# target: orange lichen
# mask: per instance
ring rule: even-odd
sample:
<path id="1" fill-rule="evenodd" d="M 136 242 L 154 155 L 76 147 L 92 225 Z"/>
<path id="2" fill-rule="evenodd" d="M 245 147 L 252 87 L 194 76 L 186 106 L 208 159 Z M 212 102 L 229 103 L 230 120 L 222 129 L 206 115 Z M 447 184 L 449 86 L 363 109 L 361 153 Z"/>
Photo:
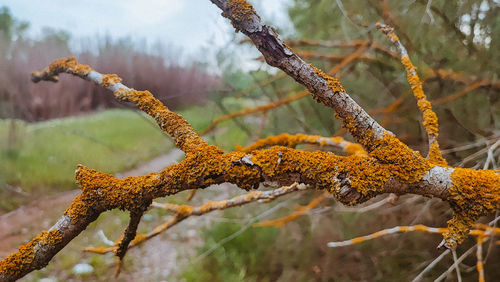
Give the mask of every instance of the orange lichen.
<path id="1" fill-rule="evenodd" d="M 129 181 L 133 179 L 133 182 L 124 187 L 125 180 L 121 179 L 115 179 L 112 175 L 104 173 L 79 165 L 76 174 L 76 179 L 80 186 L 82 193 L 76 197 L 68 208 L 64 213 L 70 216 L 74 224 L 92 215 L 89 209 L 95 209 L 100 206 L 103 210 L 118 208 L 125 210 L 134 210 L 135 202 L 133 195 L 139 192 L 136 190 L 143 188 L 143 178 L 127 178 Z"/>
<path id="2" fill-rule="evenodd" d="M 114 93 L 116 99 L 124 101 L 129 101 L 134 103 L 143 111 L 155 119 L 162 130 L 166 131 L 169 135 L 173 137 L 177 147 L 188 153 L 196 147 L 203 145 L 207 143 L 198 135 L 187 121 L 180 115 L 169 110 L 162 102 L 157 99 L 148 91 L 139 91 L 132 89 L 127 89 L 121 88 Z"/>
<path id="3" fill-rule="evenodd" d="M 439 133 L 439 125 L 438 118 L 426 96 L 423 90 L 422 83 L 416 72 L 416 67 L 412 63 L 409 56 L 402 56 L 401 61 L 406 70 L 408 82 L 410 83 L 412 90 L 417 101 L 417 105 L 422 113 L 423 115 L 423 125 L 428 136 L 430 145 L 429 148 L 429 158 L 435 161 L 439 164 L 447 164 L 446 160 L 443 157 L 438 145 L 437 140 Z"/>
<path id="4" fill-rule="evenodd" d="M 101 85 L 105 87 L 107 87 L 113 85 L 117 83 L 121 83 L 122 81 L 122 80 L 118 75 L 114 74 L 106 74 L 102 76 L 102 80 Z"/>
<path id="5" fill-rule="evenodd" d="M 92 69 L 90 66 L 86 65 L 79 64 L 75 58 L 73 57 L 66 57 L 68 58 L 63 58 L 55 61 L 49 65 L 48 70 L 53 73 L 58 73 L 63 72 L 68 69 L 72 70 L 74 73 L 80 76 L 86 76 Z"/>
<path id="6" fill-rule="evenodd" d="M 58 81 L 57 75 L 62 72 L 66 72 L 74 74 L 83 77 L 87 76 L 93 69 L 90 66 L 86 65 L 79 64 L 75 58 L 71 56 L 72 57 L 62 58 L 54 61 L 46 68 L 39 72 L 36 71 L 32 73 L 32 81 L 37 82 L 43 80 Z"/>
<path id="7" fill-rule="evenodd" d="M 408 56 L 402 56 L 401 61 L 407 72 L 407 79 L 410 84 L 414 94 L 417 100 L 417 104 L 420 110 L 423 114 L 423 124 L 426 130 L 427 134 L 437 137 L 438 135 L 438 119 L 436 114 L 432 109 L 432 105 L 427 99 L 422 87 L 422 83 L 416 72 L 416 67 L 412 63 Z"/>
<path id="8" fill-rule="evenodd" d="M 83 249 L 84 252 L 91 252 L 99 254 L 104 254 L 109 252 L 117 248 L 115 247 L 88 247 Z"/>
<path id="9" fill-rule="evenodd" d="M 428 157 L 429 161 L 442 166 L 448 166 L 447 162 L 442 156 L 440 147 L 438 142 L 432 142 L 431 146 L 430 147 Z"/>
<path id="10" fill-rule="evenodd" d="M 425 174 L 432 166 L 430 163 L 417 152 L 411 149 L 395 137 L 389 134 L 385 134 L 384 138 L 380 140 L 376 140 L 372 146 L 377 146 L 368 154 L 384 164 L 388 164 L 391 168 L 391 173 L 395 175 L 399 180 L 405 183 L 413 183 L 421 180 Z"/>
<path id="11" fill-rule="evenodd" d="M 33 239 L 27 244 L 20 247 L 17 252 L 10 255 L 6 258 L 0 261 L 0 273 L 4 273 L 10 276 L 14 277 L 18 277 L 20 273 L 24 273 L 28 271 L 36 258 L 36 251 L 41 248 L 49 246 L 54 246 L 60 243 L 62 240 L 61 232 L 56 229 L 49 231 L 44 231 L 37 236 Z M 45 265 L 41 265 L 36 268 L 40 269 Z"/>
<path id="12" fill-rule="evenodd" d="M 228 8 L 230 8 L 231 12 L 231 17 L 232 21 L 234 20 L 238 22 L 242 22 L 247 20 L 251 20 L 253 16 L 257 16 L 258 17 L 252 5 L 247 2 L 248 1 L 242 0 L 228 0 L 227 3 Z M 233 23 L 233 27 L 234 25 L 236 28 L 237 23 Z"/>
<path id="13" fill-rule="evenodd" d="M 291 135 L 287 133 L 284 133 L 276 136 L 272 136 L 262 139 L 260 139 L 245 148 L 239 147 L 235 148 L 239 151 L 249 152 L 258 149 L 277 145 L 291 147 L 293 148 L 299 144 L 317 144 L 321 146 L 325 146 L 327 145 L 339 147 L 346 153 L 351 154 L 367 155 L 361 145 L 353 143 L 347 141 L 341 137 L 325 137 L 314 135 L 299 134 Z"/>
<path id="14" fill-rule="evenodd" d="M 206 128 L 199 134 L 203 135 L 206 134 L 215 128 L 218 124 L 236 117 L 250 114 L 258 112 L 266 112 L 274 108 L 287 104 L 305 97 L 309 95 L 309 91 L 301 91 L 301 92 L 283 99 L 260 106 L 253 108 L 244 109 L 240 111 L 226 115 L 220 117 L 216 119 Z"/>
<path id="15" fill-rule="evenodd" d="M 137 234 L 133 240 L 131 241 L 130 245 L 133 246 L 140 244 L 142 242 L 147 239 L 147 234 Z"/>
<path id="16" fill-rule="evenodd" d="M 175 139 L 177 145 L 187 153 L 184 161 L 166 168 L 160 172 L 138 177 L 130 177 L 123 179 L 116 179 L 111 175 L 81 166 L 77 168 L 76 177 L 82 191 L 66 211 L 73 223 L 84 227 L 104 211 L 117 208 L 129 211 L 133 214 L 142 214 L 151 203 L 152 199 L 169 195 L 189 189 L 204 188 L 210 185 L 226 182 L 233 183 L 245 190 L 257 188 L 260 183 L 267 181 L 280 183 L 301 182 L 332 193 L 339 201 L 348 204 L 358 204 L 386 191 L 384 185 L 393 177 L 403 183 L 414 183 L 420 181 L 425 173 L 434 165 L 390 134 L 386 134 L 380 139 L 374 137 L 372 132 L 358 126 L 351 117 L 344 118 L 344 124 L 369 151 L 369 156 L 355 155 L 344 157 L 321 151 L 307 152 L 276 146 L 269 149 L 255 150 L 248 152 L 235 152 L 224 154 L 219 148 L 206 144 L 182 117 L 172 112 L 147 91 L 138 91 L 131 89 L 120 89 L 114 93 L 118 99 L 133 102 L 142 110 L 155 118 L 159 125 Z M 485 172 L 463 169 L 457 169 L 452 176 L 453 184 L 447 199 L 452 205 L 456 217 L 451 221 L 448 238 L 450 242 L 458 242 L 463 232 L 477 216 L 498 208 L 500 195 L 499 187 L 500 177 L 493 172 Z M 56 245 L 62 242 L 61 234 L 57 231 L 44 232 L 0 264 L 0 270 L 8 269 L 17 258 L 26 258 L 26 262 L 33 261 L 36 244 Z M 158 227 L 145 237 L 140 236 L 135 242 L 142 242 L 144 238 L 152 236 L 185 218 L 196 210 L 190 205 L 178 209 L 172 220 Z M 207 202 L 197 210 L 201 213 L 228 206 L 230 201 Z M 70 65 L 75 68 L 80 68 L 75 59 L 70 58 L 52 66 L 55 72 L 64 65 Z M 343 92 L 343 87 L 337 82 L 328 81 L 334 79 L 317 70 L 328 82 L 330 88 Z M 360 196 L 355 198 L 345 196 L 345 188 L 356 190 Z M 244 195 L 245 199 L 257 197 L 260 192 Z M 328 143 L 323 140 L 317 139 L 321 143 Z"/>
<path id="17" fill-rule="evenodd" d="M 367 155 L 366 151 L 364 149 L 361 145 L 356 143 L 346 142 L 345 148 L 344 150 L 347 154 L 354 155 L 352 154 L 361 155 Z"/>
<path id="18" fill-rule="evenodd" d="M 75 74 L 81 76 L 87 76 L 93 69 L 88 65 L 81 64 L 77 64 L 74 69 L 73 68 Z"/>
<path id="19" fill-rule="evenodd" d="M 284 217 L 272 220 L 260 222 L 253 225 L 255 226 L 260 227 L 274 226 L 279 228 L 282 227 L 287 223 L 294 220 L 299 217 L 305 214 L 319 204 L 327 197 L 328 193 L 324 192 L 326 193 L 323 193 L 319 196 L 313 199 L 308 205 L 304 206 L 299 206 L 296 211 L 289 215 Z"/>
<path id="20" fill-rule="evenodd" d="M 315 51 L 299 50 L 294 52 L 296 53 L 296 54 L 304 58 L 317 58 L 330 61 L 335 62 L 341 61 L 348 57 L 345 57 L 347 56 L 328 54 L 330 53 L 322 53 Z M 367 56 L 355 55 L 354 54 L 356 53 L 353 53 L 348 56 L 350 56 L 354 59 L 361 60 L 359 61 L 374 62 L 378 62 L 375 58 Z"/>
<path id="21" fill-rule="evenodd" d="M 432 109 L 432 105 L 428 100 L 423 90 L 422 83 L 417 73 L 416 68 L 412 63 L 405 48 L 399 41 L 399 39 L 394 32 L 393 28 L 389 26 L 378 23 L 376 25 L 397 47 L 401 54 L 401 64 L 405 67 L 407 74 L 407 79 L 410 85 L 414 95 L 417 100 L 417 104 L 423 116 L 423 125 L 429 138 L 429 157 L 442 163 L 446 164 L 446 160 L 443 158 L 440 150 L 436 150 L 436 145 L 432 149 L 433 144 L 437 142 L 439 129 L 438 128 L 438 118 L 436 114 Z M 383 5 L 388 7 L 385 1 Z"/>
<path id="22" fill-rule="evenodd" d="M 344 125 L 351 133 L 368 151 L 369 155 L 381 163 L 388 166 L 388 173 L 393 175 L 400 181 L 404 183 L 414 183 L 420 181 L 427 171 L 433 166 L 429 161 L 424 158 L 417 152 L 413 150 L 403 143 L 397 138 L 390 134 L 386 133 L 382 139 L 373 138 L 373 133 L 369 130 L 360 130 L 356 125 L 351 117 L 344 118 Z M 361 170 L 355 166 L 351 168 L 352 173 Z M 363 168 L 361 173 L 366 170 Z M 380 174 L 381 172 L 373 172 Z"/>
<path id="23" fill-rule="evenodd" d="M 391 228 L 381 230 L 368 235 L 357 237 L 349 240 L 338 242 L 332 242 L 328 243 L 328 247 L 335 247 L 346 246 L 360 243 L 387 235 L 391 234 L 400 233 L 412 232 L 419 231 L 417 232 L 436 233 L 443 234 L 450 230 L 447 228 L 441 228 L 429 227 L 424 225 L 418 224 L 420 225 L 406 226 L 398 226 Z M 471 230 L 469 234 L 473 236 L 477 236 L 478 242 L 482 240 L 486 237 L 492 234 L 500 234 L 500 228 L 493 228 L 488 225 L 487 231 L 477 229 Z"/>
<path id="24" fill-rule="evenodd" d="M 188 215 L 192 214 L 194 207 L 192 206 L 186 205 L 183 205 L 179 206 L 179 207 L 177 211 L 180 215 Z"/>
<path id="25" fill-rule="evenodd" d="M 449 246 L 454 247 L 459 244 L 464 240 L 475 220 L 481 216 L 492 212 L 500 207 L 500 175 L 492 171 L 484 170 L 476 170 L 456 168 L 451 175 L 453 185 L 449 190 L 449 195 L 448 200 L 454 212 L 453 218 L 448 222 L 449 228 L 449 232 L 444 234 L 445 239 Z"/>
<path id="26" fill-rule="evenodd" d="M 326 74 L 321 70 L 311 65 L 312 69 L 313 68 L 317 75 L 318 75 L 324 79 L 325 79 L 329 88 L 335 93 L 341 92 L 345 92 L 345 90 L 343 86 L 341 84 L 339 80 L 331 76 Z"/>

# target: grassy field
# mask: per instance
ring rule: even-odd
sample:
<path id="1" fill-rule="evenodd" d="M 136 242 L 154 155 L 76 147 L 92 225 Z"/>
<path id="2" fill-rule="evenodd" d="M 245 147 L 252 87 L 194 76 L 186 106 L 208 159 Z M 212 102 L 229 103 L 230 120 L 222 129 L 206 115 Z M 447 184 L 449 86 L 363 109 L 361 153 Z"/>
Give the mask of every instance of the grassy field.
<path id="1" fill-rule="evenodd" d="M 38 123 L 27 123 L 17 120 L 0 120 L 0 210 L 8 211 L 39 196 L 75 189 L 74 173 L 77 163 L 109 173 L 121 172 L 132 168 L 141 163 L 173 149 L 171 138 L 160 130 L 151 118 L 142 113 L 131 110 L 119 109 L 111 109 L 88 115 L 47 121 Z M 248 137 L 231 121 L 218 130 L 217 137 L 208 137 L 209 141 L 218 144 L 224 149 L 231 149 L 237 144 L 245 143 Z M 219 112 L 200 107 L 192 107 L 179 112 L 197 129 L 204 129 Z"/>
<path id="2" fill-rule="evenodd" d="M 168 137 L 158 130 L 149 118 L 129 110 L 109 110 L 92 115 L 47 121 L 34 124 L 29 124 L 19 121 L 15 121 L 13 133 L 8 134 L 12 121 L 6 120 L 0 121 L 0 136 L 10 137 L 15 140 L 9 145 L 7 139 L 2 137 L 1 150 L 0 176 L 4 182 L 20 186 L 28 192 L 41 185 L 55 187 L 71 186 L 74 181 L 73 174 L 76 164 L 82 164 L 111 173 L 118 172 L 133 167 L 139 162 L 166 151 L 173 147 Z"/>
<path id="3" fill-rule="evenodd" d="M 169 151 L 173 146 L 170 138 L 159 130 L 152 119 L 138 112 L 127 110 L 114 109 L 104 111 L 90 115 L 53 120 L 31 124 L 20 121 L 0 120 L 0 192 L 2 196 L 0 202 L 0 209 L 9 210 L 39 195 L 50 194 L 65 190 L 75 189 L 74 172 L 76 164 L 81 164 L 110 173 L 114 173 L 126 170 L 135 166 L 140 162 Z"/>

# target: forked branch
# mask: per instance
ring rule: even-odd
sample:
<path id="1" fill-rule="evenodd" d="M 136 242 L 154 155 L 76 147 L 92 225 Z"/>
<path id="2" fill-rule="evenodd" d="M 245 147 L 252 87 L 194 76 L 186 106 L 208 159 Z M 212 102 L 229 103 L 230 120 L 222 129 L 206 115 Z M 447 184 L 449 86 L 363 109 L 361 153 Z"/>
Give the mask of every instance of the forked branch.
<path id="1" fill-rule="evenodd" d="M 215 146 L 207 144 L 180 115 L 173 113 L 147 91 L 138 91 L 125 87 L 117 75 L 103 75 L 93 70 L 88 66 L 79 64 L 74 58 L 67 58 L 56 61 L 44 70 L 33 74 L 33 79 L 55 81 L 58 73 L 67 72 L 96 83 L 112 91 L 117 99 L 132 102 L 155 119 L 161 128 L 170 134 L 178 147 L 186 153 L 186 159 L 159 172 L 137 177 L 122 179 L 79 165 L 75 175 L 82 192 L 76 197 L 57 223 L 48 230 L 41 233 L 14 253 L 0 261 L 0 280 L 9 281 L 17 279 L 48 264 L 52 257 L 80 233 L 103 212 L 117 208 L 131 212 L 131 222 L 124 236 L 123 246 L 114 250 L 118 257 L 127 250 L 129 242 L 134 242 L 135 230 L 141 214 L 149 207 L 154 199 L 193 189 L 201 189 L 218 183 L 232 183 L 245 190 L 256 189 L 262 182 L 279 187 L 297 182 L 330 193 L 340 202 L 350 205 L 359 204 L 382 193 L 413 194 L 440 198 L 450 203 L 454 213 L 447 230 L 443 235 L 448 246 L 452 248 L 461 243 L 469 233 L 470 228 L 478 217 L 489 213 L 500 207 L 500 175 L 492 170 L 477 170 L 447 167 L 428 160 L 407 146 L 381 126 L 351 99 L 338 80 L 309 65 L 298 56 L 281 40 L 273 29 L 263 24 L 251 5 L 242 0 L 212 0 L 232 22 L 235 27 L 248 35 L 270 64 L 280 68 L 297 81 L 305 86 L 316 100 L 334 109 L 344 125 L 358 142 L 363 145 L 368 155 L 358 154 L 347 156 L 338 156 L 330 152 L 308 152 L 286 147 L 274 146 L 270 148 L 225 153 Z"/>

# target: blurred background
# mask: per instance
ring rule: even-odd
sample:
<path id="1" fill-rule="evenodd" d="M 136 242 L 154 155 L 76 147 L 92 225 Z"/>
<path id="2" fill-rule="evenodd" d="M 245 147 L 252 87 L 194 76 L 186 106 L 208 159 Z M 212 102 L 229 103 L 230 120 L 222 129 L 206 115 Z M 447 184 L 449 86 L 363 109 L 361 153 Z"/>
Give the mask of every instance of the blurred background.
<path id="1" fill-rule="evenodd" d="M 44 68 L 55 59 L 71 55 L 100 72 L 118 74 L 127 86 L 150 91 L 170 108 L 181 114 L 210 142 L 230 152 L 237 145 L 245 146 L 260 138 L 288 132 L 349 138 L 332 111 L 305 95 L 298 95 L 304 88 L 277 70 L 267 66 L 253 46 L 224 19 L 217 8 L 207 0 L 185 1 L 123 1 L 104 4 L 89 0 L 70 4 L 63 0 L 35 3 L 25 0 L 0 1 L 0 257 L 4 257 L 42 229 L 52 226 L 77 192 L 73 172 L 79 163 L 120 177 L 148 173 L 182 158 L 167 135 L 159 130 L 154 121 L 131 106 L 116 102 L 111 94 L 79 78 L 61 74 L 59 83 L 30 83 L 30 72 Z M 375 29 L 378 20 L 393 26 L 418 70 L 425 91 L 440 119 L 440 145 L 451 166 L 498 169 L 500 162 L 500 0 L 431 1 L 419 0 L 394 1 L 296 0 L 250 1 L 266 23 L 272 25 L 291 47 L 307 61 L 339 78 L 350 95 L 379 122 L 413 148 L 427 155 L 427 141 L 417 106 L 396 51 L 386 37 Z M 450 207 L 438 200 L 407 195 L 393 201 L 383 195 L 359 207 L 347 208 L 327 197 L 298 218 L 281 226 L 259 227 L 256 223 L 289 215 L 322 194 L 307 190 L 267 204 L 254 204 L 189 219 L 128 253 L 119 281 L 396 281 L 412 279 L 440 254 L 436 247 L 441 242 L 441 235 L 420 233 L 392 235 L 356 245 L 333 249 L 326 246 L 327 242 L 345 240 L 398 225 L 423 224 L 442 228 L 451 216 Z M 110 279 L 116 262 L 111 254 L 101 255 L 80 252 L 84 247 L 105 245 L 108 240 L 116 241 L 127 224 L 128 214 L 113 210 L 102 216 L 74 241 L 58 254 L 46 268 L 28 275 L 24 281 L 98 281 Z M 218 185 L 198 192 L 189 204 L 198 205 L 212 199 L 220 200 L 244 193 L 232 185 Z M 500 279 L 500 249 L 489 243 L 485 246 L 486 278 L 492 281 Z M 151 209 L 145 217 L 138 230 L 145 234 L 172 215 L 159 209 Z M 474 251 L 461 264 L 463 280 L 477 280 Z M 424 280 L 436 279 L 453 264 L 449 254 L 424 276 Z M 189 192 L 182 192 L 161 202 L 186 203 Z M 458 248 L 458 254 L 467 253 L 475 244 L 473 237 Z M 331 150 L 325 147 L 298 146 L 305 150 Z M 453 282 L 457 277 L 453 271 L 446 279 Z M 494 219 L 493 215 L 480 220 L 486 224 Z M 233 113 L 234 118 L 223 118 Z"/>

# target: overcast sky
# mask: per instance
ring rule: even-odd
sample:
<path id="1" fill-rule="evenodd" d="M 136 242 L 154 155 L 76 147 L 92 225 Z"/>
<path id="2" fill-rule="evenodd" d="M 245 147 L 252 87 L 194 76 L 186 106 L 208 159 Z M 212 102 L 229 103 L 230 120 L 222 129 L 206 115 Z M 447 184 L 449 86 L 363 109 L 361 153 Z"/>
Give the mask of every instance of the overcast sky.
<path id="1" fill-rule="evenodd" d="M 234 30 L 227 20 L 220 16 L 220 10 L 208 0 L 148 0 L 144 1 L 136 0 L 82 0 L 78 1 L 58 0 L 0 0 L 0 6 L 7 6 L 16 19 L 30 22 L 30 35 L 39 36 L 43 27 L 66 30 L 72 35 L 73 39 L 92 38 L 108 35 L 114 38 L 129 36 L 135 40 L 146 39 L 149 44 L 159 41 L 168 46 L 173 46 L 183 51 L 184 54 L 190 54 L 198 50 L 202 47 L 207 48 L 225 46 L 233 36 Z M 258 0 L 249 2 L 254 3 L 258 11 L 266 21 L 278 24 L 282 29 L 290 26 L 286 12 L 286 7 L 288 0 Z"/>

